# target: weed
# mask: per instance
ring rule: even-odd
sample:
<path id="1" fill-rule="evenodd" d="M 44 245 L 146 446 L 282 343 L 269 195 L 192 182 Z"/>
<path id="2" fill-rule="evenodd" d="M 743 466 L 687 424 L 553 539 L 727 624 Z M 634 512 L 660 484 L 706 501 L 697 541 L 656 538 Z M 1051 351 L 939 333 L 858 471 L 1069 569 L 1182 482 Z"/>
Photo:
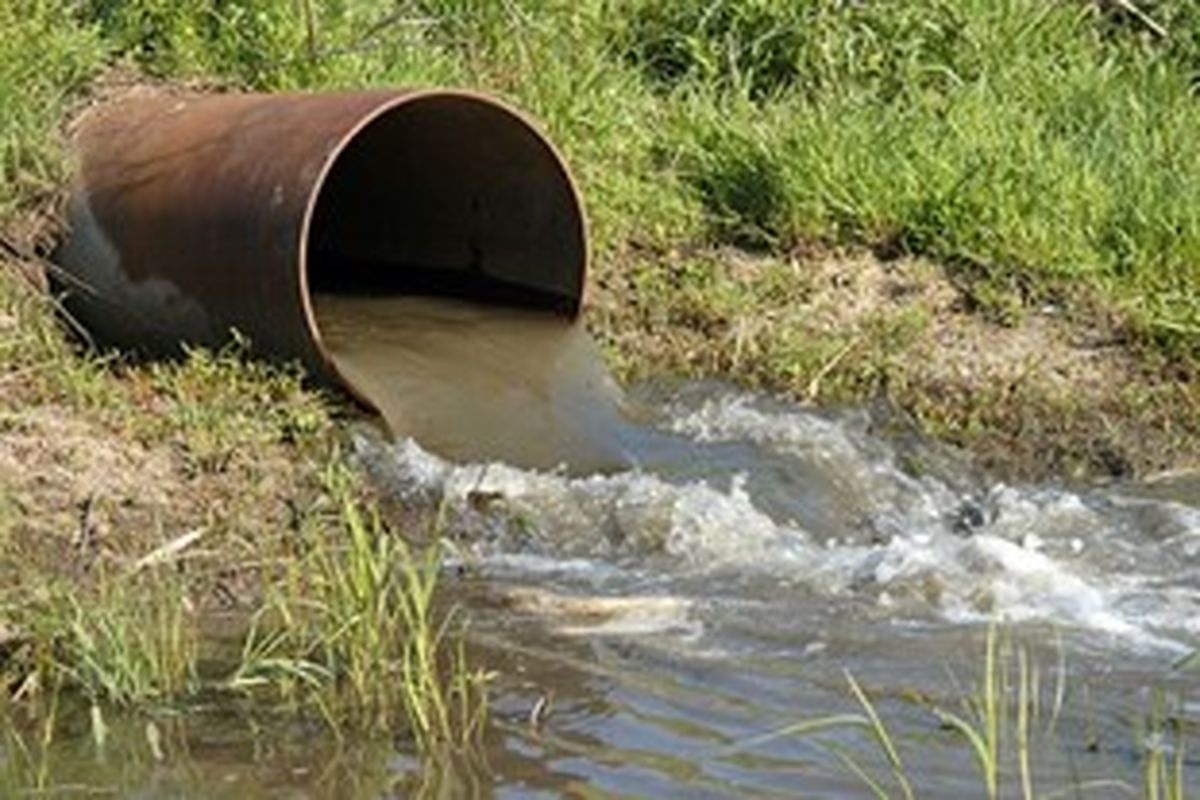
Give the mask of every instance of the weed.
<path id="1" fill-rule="evenodd" d="M 1077 779 L 1075 785 L 1049 791 L 1038 788 L 1035 771 L 1038 750 L 1054 738 L 1064 699 L 1066 669 L 1061 649 L 1048 709 L 1042 702 L 1044 690 L 1037 663 L 1026 646 L 1014 642 L 1012 629 L 990 625 L 981 654 L 978 682 L 972 694 L 964 699 L 966 714 L 949 711 L 917 695 L 919 702 L 930 709 L 942 728 L 960 738 L 979 769 L 981 795 L 990 798 L 1018 795 L 1027 800 L 1037 797 L 1080 796 L 1093 789 L 1116 788 L 1134 797 L 1140 793 L 1122 779 Z M 801 721 L 767 733 L 745 739 L 717 753 L 723 757 L 784 737 L 800 737 L 830 756 L 880 800 L 893 796 L 920 797 L 921 785 L 915 785 L 900 754 L 900 745 L 922 747 L 922 740 L 901 741 L 890 731 L 883 715 L 857 680 L 847 672 L 850 699 L 857 705 L 859 713 L 842 713 Z M 1140 795 L 1148 800 L 1181 800 L 1187 796 L 1185 761 L 1186 702 L 1181 697 L 1171 708 L 1163 691 L 1156 691 L 1135 719 L 1138 763 L 1141 773 Z M 863 733 L 874 746 L 875 755 L 890 771 L 899 794 L 895 796 L 873 770 L 869 753 L 853 755 L 844 742 L 828 738 L 842 730 Z"/>
<path id="2" fill-rule="evenodd" d="M 260 675 L 270 665 L 300 679 L 295 687 L 328 689 L 324 701 L 329 709 L 345 708 L 370 726 L 388 729 L 398 717 L 403 719 L 423 750 L 443 745 L 468 746 L 481 732 L 486 713 L 486 674 L 471 669 L 461 640 L 452 630 L 453 616 L 435 614 L 434 593 L 439 566 L 436 543 L 422 554 L 414 553 L 402 537 L 386 530 L 376 514 L 366 516 L 348 497 L 353 480 L 336 467 L 327 476 L 331 496 L 342 498 L 337 509 L 346 537 L 342 542 L 318 538 L 307 555 L 267 590 L 265 610 L 285 625 L 262 643 L 247 647 L 253 658 L 245 659 L 232 684 L 245 683 L 247 675 Z"/>
<path id="3" fill-rule="evenodd" d="M 279 699 L 295 709 L 314 707 L 336 728 L 348 724 L 357 730 L 408 730 L 419 752 L 469 748 L 481 735 L 487 712 L 487 675 L 472 668 L 451 614 L 438 612 L 434 602 L 439 566 L 436 543 L 423 552 L 414 552 L 400 536 L 385 529 L 376 514 L 361 510 L 356 481 L 336 462 L 327 471 L 329 507 L 316 526 L 307 525 L 301 552 L 281 553 L 279 538 L 260 545 L 262 578 L 251 626 L 235 656 L 200 670 L 203 621 L 195 596 L 205 581 L 172 563 L 198 536 L 161 548 L 116 573 L 103 561 L 84 586 L 54 585 L 26 602 L 11 600 L 5 614 L 21 635 L 20 655 L 5 664 L 13 686 L 58 687 L 85 696 L 94 707 L 117 705 L 135 709 L 184 707 L 202 697 L 231 692 Z"/>
<path id="4" fill-rule="evenodd" d="M 57 683 L 80 691 L 94 703 L 104 702 L 119 705 L 169 703 L 194 694 L 199 687 L 196 671 L 198 636 L 195 621 L 188 612 L 184 588 L 170 576 L 156 575 L 145 580 L 126 579 L 123 575 L 102 577 L 94 596 L 84 596 L 77 590 L 57 586 L 44 601 L 22 608 L 17 616 L 34 640 L 33 668 L 41 670 L 37 681 L 44 686 Z"/>
<path id="5" fill-rule="evenodd" d="M 1170 710 L 1165 692 L 1157 690 L 1152 693 L 1151 706 L 1141 716 L 1139 723 L 1140 752 L 1143 770 L 1143 797 L 1147 800 L 1185 800 L 1186 790 L 1184 768 L 1186 747 L 1184 718 L 1186 705 L 1182 697 L 1177 700 L 1177 713 Z"/>
<path id="6" fill-rule="evenodd" d="M 883 752 L 904 797 L 908 800 L 913 800 L 914 796 L 912 787 L 902 760 L 887 728 L 871 701 L 851 674 L 847 672 L 846 677 L 853 695 L 867 715 L 869 722 L 869 729 L 877 744 Z"/>

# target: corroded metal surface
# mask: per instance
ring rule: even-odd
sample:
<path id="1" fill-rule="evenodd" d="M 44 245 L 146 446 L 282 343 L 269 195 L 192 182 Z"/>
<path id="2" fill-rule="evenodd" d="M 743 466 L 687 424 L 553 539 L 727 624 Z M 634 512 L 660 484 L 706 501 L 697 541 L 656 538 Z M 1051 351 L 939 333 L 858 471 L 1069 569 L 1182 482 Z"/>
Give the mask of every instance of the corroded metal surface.
<path id="1" fill-rule="evenodd" d="M 323 349 L 309 294 L 311 285 L 332 292 L 368 279 L 371 291 L 419 291 L 424 284 L 468 294 L 488 284 L 556 299 L 556 308 L 574 314 L 579 308 L 587 259 L 585 222 L 576 191 L 555 149 L 519 113 L 472 93 L 439 90 L 419 92 L 374 91 L 322 94 L 172 96 L 138 92 L 89 111 L 76 127 L 79 177 L 69 208 L 70 232 L 55 257 L 70 275 L 68 309 L 104 342 L 154 353 L 174 352 L 183 343 L 218 345 L 235 329 L 247 337 L 255 351 L 278 360 L 300 360 L 318 379 L 346 385 Z"/>

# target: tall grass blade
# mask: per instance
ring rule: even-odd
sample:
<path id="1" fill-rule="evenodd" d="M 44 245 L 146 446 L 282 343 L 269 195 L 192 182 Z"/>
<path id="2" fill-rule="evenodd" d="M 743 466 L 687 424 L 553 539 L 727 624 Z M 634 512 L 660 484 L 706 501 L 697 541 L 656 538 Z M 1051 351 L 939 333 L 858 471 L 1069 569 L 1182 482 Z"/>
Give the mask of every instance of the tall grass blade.
<path id="1" fill-rule="evenodd" d="M 913 800 L 914 796 L 903 762 L 886 728 L 873 705 L 854 677 L 848 670 L 843 670 L 844 674 L 857 700 L 864 710 L 870 722 L 870 730 L 885 753 L 894 775 L 901 788 L 903 795 L 908 800 Z"/>

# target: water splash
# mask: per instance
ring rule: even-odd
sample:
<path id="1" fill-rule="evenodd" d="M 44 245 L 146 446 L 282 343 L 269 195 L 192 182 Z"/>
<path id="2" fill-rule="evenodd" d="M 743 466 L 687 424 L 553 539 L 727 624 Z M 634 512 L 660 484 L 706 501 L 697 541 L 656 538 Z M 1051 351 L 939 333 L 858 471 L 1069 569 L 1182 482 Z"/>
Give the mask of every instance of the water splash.
<path id="1" fill-rule="evenodd" d="M 1200 631 L 1200 506 L 1143 496 L 1135 486 L 1079 491 L 1053 487 L 1021 487 L 980 480 L 932 450 L 921 455 L 926 471 L 917 471 L 897 443 L 873 434 L 869 413 L 818 413 L 746 393 L 708 390 L 679 392 L 658 404 L 659 429 L 625 443 L 653 468 L 582 477 L 517 468 L 497 463 L 453 464 L 408 441 L 393 445 L 360 435 L 357 449 L 382 484 L 399 494 L 444 502 L 472 558 L 484 565 L 503 562 L 511 572 L 514 556 L 596 564 L 596 584 L 618 592 L 653 585 L 665 592 L 697 592 L 697 599 L 772 595 L 765 587 L 791 587 L 774 595 L 775 613 L 795 613 L 794 603 L 821 603 L 868 616 L 919 621 L 1040 620 L 1142 648 L 1187 649 Z M 626 577 L 613 579 L 614 566 Z"/>

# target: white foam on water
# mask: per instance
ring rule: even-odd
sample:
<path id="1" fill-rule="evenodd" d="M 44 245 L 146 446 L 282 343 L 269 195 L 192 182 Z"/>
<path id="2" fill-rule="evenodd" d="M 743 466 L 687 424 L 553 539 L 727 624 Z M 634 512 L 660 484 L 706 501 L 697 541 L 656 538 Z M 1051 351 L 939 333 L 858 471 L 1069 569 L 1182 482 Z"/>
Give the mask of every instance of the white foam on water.
<path id="1" fill-rule="evenodd" d="M 871 518 L 873 527 L 879 535 L 898 535 L 941 526 L 947 512 L 962 500 L 959 493 L 941 481 L 912 477 L 897 465 L 894 454 L 882 441 L 865 434 L 867 416 L 857 413 L 834 418 L 796 410 L 766 409 L 759 398 L 746 394 L 734 394 L 708 399 L 697 410 L 684 410 L 670 422 L 671 429 L 701 442 L 747 441 L 774 452 L 789 456 L 805 468 L 804 475 L 836 500 L 843 513 Z"/>
<path id="2" fill-rule="evenodd" d="M 702 565 L 725 564 L 752 565 L 786 553 L 804 543 L 804 531 L 776 524 L 755 508 L 747 493 L 735 485 L 726 493 L 699 482 L 676 486 L 649 474 L 634 472 L 573 478 L 558 473 L 523 470 L 503 464 L 454 465 L 424 451 L 410 439 L 391 448 L 390 474 L 384 479 L 390 486 L 409 496 L 434 492 L 452 508 L 465 508 L 486 501 L 498 506 L 537 550 L 566 558 L 574 556 L 603 556 L 607 557 L 667 555 L 680 562 Z M 381 466 L 377 457 L 373 465 L 378 476 Z"/>
<path id="3" fill-rule="evenodd" d="M 801 585 L 830 598 L 856 598 L 899 615 L 934 615 L 953 622 L 987 620 L 1044 621 L 1068 628 L 1085 629 L 1134 647 L 1187 650 L 1200 632 L 1200 512 L 1177 503 L 997 484 L 967 493 L 937 475 L 913 476 L 899 467 L 895 451 L 851 418 L 831 418 L 795 408 L 769 408 L 748 394 L 714 398 L 695 409 L 673 408 L 669 428 L 696 443 L 695 458 L 705 458 L 704 443 L 742 441 L 794 460 L 797 469 L 820 485 L 820 501 L 853 510 L 846 519 L 869 518 L 864 530 L 816 515 L 817 524 L 771 518 L 758 504 L 753 487 L 770 478 L 749 470 L 702 480 L 671 480 L 639 471 L 577 478 L 495 464 L 455 465 L 426 453 L 410 440 L 387 448 L 359 440 L 381 480 L 401 494 L 436 496 L 454 515 L 473 519 L 482 498 L 490 510 L 488 534 L 473 541 L 477 558 L 512 562 L 517 557 L 655 571 L 665 575 L 741 575 L 752 581 L 777 581 L 779 586 Z M 1152 518 L 1160 539 L 1146 540 L 1142 518 Z M 975 509 L 965 525 L 960 512 L 966 503 Z"/>

